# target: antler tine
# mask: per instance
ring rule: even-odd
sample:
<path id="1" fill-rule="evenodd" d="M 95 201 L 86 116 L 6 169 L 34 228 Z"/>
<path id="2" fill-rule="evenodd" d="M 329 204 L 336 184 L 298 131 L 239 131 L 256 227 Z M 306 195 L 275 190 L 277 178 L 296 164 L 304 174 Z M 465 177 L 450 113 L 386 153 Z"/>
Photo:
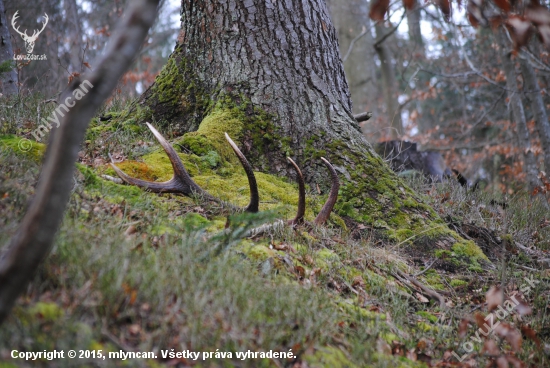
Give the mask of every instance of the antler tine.
<path id="1" fill-rule="evenodd" d="M 251 166 L 243 154 L 226 132 L 225 137 L 231 146 L 235 153 L 239 159 L 246 173 L 248 179 L 250 190 L 250 201 L 248 205 L 244 211 L 253 213 L 258 212 L 259 208 L 259 196 L 257 184 L 253 171 Z"/>
<path id="2" fill-rule="evenodd" d="M 321 156 L 321 160 L 325 163 L 331 174 L 331 181 L 332 183 L 330 192 L 327 200 L 323 207 L 313 222 L 317 225 L 321 225 L 325 223 L 329 217 L 332 210 L 336 202 L 338 194 L 339 186 L 339 182 L 337 174 L 335 170 L 328 160 Z"/>
<path id="3" fill-rule="evenodd" d="M 299 187 L 299 196 L 297 213 L 294 219 L 288 221 L 288 225 L 293 225 L 300 224 L 304 221 L 305 207 L 305 185 L 302 173 L 296 163 L 289 157 L 286 159 L 291 163 L 295 170 L 297 174 L 297 179 Z"/>
<path id="4" fill-rule="evenodd" d="M 199 195 L 211 200 L 217 200 L 212 196 L 197 185 L 191 178 L 184 166 L 180 158 L 174 149 L 156 129 L 151 124 L 146 123 L 148 127 L 152 132 L 163 148 L 167 155 L 172 165 L 174 173 L 173 177 L 168 181 L 159 183 L 146 181 L 128 176 L 112 163 L 111 165 L 117 174 L 128 184 L 135 185 L 153 192 L 162 193 L 179 193 L 188 196 Z"/>

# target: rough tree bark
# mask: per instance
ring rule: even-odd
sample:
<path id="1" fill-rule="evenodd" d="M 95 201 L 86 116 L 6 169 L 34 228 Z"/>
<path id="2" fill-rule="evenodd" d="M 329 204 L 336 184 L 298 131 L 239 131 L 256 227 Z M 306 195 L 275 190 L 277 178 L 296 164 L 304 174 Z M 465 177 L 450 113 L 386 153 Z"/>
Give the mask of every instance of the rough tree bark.
<path id="1" fill-rule="evenodd" d="M 538 177 L 538 166 L 533 152 L 531 146 L 530 135 L 527 127 L 523 104 L 517 83 L 517 77 L 514 60 L 512 61 L 511 45 L 505 34 L 505 30 L 501 29 L 497 34 L 502 51 L 502 66 L 506 76 L 506 85 L 510 102 L 510 106 L 517 129 L 519 145 L 522 149 L 524 161 L 524 171 L 526 175 L 529 192 L 532 192 L 536 187 L 540 185 L 540 181 Z"/>
<path id="2" fill-rule="evenodd" d="M 104 57 L 98 63 L 94 71 L 84 76 L 83 80 L 90 82 L 92 86 L 83 97 L 75 99 L 71 94 L 78 85 L 75 81 L 60 97 L 60 101 L 65 101 L 71 108 L 61 120 L 60 127 L 53 131 L 53 136 L 47 150 L 45 160 L 33 200 L 16 233 L 0 258 L 0 324 L 5 319 L 17 297 L 23 291 L 44 257 L 49 253 L 56 232 L 61 222 L 66 205 L 69 199 L 75 163 L 89 122 L 98 109 L 109 96 L 139 50 L 155 18 L 158 4 L 158 0 L 142 0 L 133 2 L 118 31 L 112 39 Z M 89 88 L 89 84 L 82 83 Z"/>
<path id="3" fill-rule="evenodd" d="M 13 61 L 13 51 L 9 29 L 9 22 L 7 19 L 3 0 L 0 0 L 0 64 L 7 61 Z M 13 68 L 12 70 L 5 72 L 0 72 L 0 93 L 6 95 L 18 93 L 17 82 L 17 74 Z"/>
<path id="4" fill-rule="evenodd" d="M 405 244 L 413 243 L 432 253 L 436 248 L 451 248 L 455 242 L 465 241 L 449 230 L 430 207 L 422 203 L 374 152 L 352 117 L 350 96 L 339 54 L 335 31 L 331 23 L 324 0 L 283 1 L 259 0 L 216 0 L 202 1 L 182 0 L 182 26 L 176 47 L 167 64 L 155 81 L 129 113 L 119 118 L 128 121 L 154 121 L 163 130 L 186 132 L 182 142 L 201 136 L 204 142 L 223 138 L 223 130 L 229 128 L 256 170 L 285 176 L 294 174 L 284 158 L 291 156 L 303 169 L 305 179 L 310 185 L 328 189 L 325 170 L 319 158 L 323 156 L 333 163 L 342 181 L 336 212 L 352 224 L 359 222 L 368 224 L 383 236 Z M 236 119 L 228 119 L 236 109 L 246 116 L 242 126 L 236 127 Z M 218 118 L 215 131 L 210 124 L 214 116 Z"/>

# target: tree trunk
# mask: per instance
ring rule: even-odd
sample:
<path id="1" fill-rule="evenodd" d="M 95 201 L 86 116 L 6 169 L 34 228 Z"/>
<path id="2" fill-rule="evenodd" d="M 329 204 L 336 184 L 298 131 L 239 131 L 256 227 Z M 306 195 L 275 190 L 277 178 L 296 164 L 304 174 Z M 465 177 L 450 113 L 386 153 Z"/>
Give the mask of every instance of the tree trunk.
<path id="1" fill-rule="evenodd" d="M 523 153 L 524 163 L 524 171 L 526 175 L 529 192 L 531 192 L 541 184 L 538 178 L 538 167 L 537 162 L 531 147 L 530 136 L 527 126 L 526 121 L 523 104 L 520 93 L 518 89 L 515 65 L 511 58 L 510 45 L 503 30 L 500 30 L 497 35 L 502 49 L 502 66 L 506 76 L 506 85 L 513 117 L 516 123 L 518 135 L 518 143 Z"/>
<path id="2" fill-rule="evenodd" d="M 425 58 L 425 49 L 421 31 L 420 20 L 421 22 L 421 7 L 418 1 L 414 0 L 414 4 L 413 8 L 407 11 L 407 18 L 409 38 L 414 51 L 413 55 L 422 60 L 426 59 Z"/>
<path id="3" fill-rule="evenodd" d="M 286 162 L 286 156 L 291 156 L 302 167 L 306 183 L 328 189 L 327 173 L 319 157 L 325 157 L 334 164 L 342 183 L 335 211 L 353 224 L 357 222 L 369 224 L 378 232 L 395 241 L 420 245 L 423 251 L 432 252 L 437 248 L 448 248 L 460 238 L 449 230 L 430 207 L 422 203 L 374 152 L 352 117 L 350 95 L 339 54 L 336 36 L 323 0 L 286 1 L 276 2 L 256 0 L 211 0 L 201 2 L 182 0 L 182 27 L 176 48 L 152 87 L 147 90 L 133 109 L 133 120 L 153 119 L 164 130 L 188 132 L 182 141 L 184 145 L 193 138 L 202 137 L 198 145 L 223 140 L 223 131 L 231 131 L 256 170 L 287 176 L 293 172 Z M 191 143 L 187 148 L 193 150 Z"/>
<path id="4" fill-rule="evenodd" d="M 353 111 L 357 113 L 367 111 L 372 112 L 374 116 L 377 116 L 378 89 L 375 62 L 374 40 L 371 31 L 371 24 L 369 16 L 369 2 L 362 0 L 329 0 L 328 4 L 333 22 L 338 35 L 339 45 L 350 90 L 353 103 Z"/>
<path id="5" fill-rule="evenodd" d="M 397 99 L 395 95 L 396 84 L 395 77 L 395 72 L 392 64 L 392 60 L 389 49 L 385 43 L 387 39 L 374 46 L 381 64 L 382 87 L 388 118 L 391 123 L 391 135 L 392 139 L 399 139 L 403 134 L 403 128 Z M 378 24 L 376 26 L 376 31 L 377 39 L 380 40 L 385 36 L 386 31 L 382 25 Z"/>
<path id="6" fill-rule="evenodd" d="M 82 31 L 80 25 L 80 19 L 78 15 L 78 6 L 75 0 L 63 0 L 67 24 L 67 31 L 70 36 L 69 47 L 70 47 L 69 56 L 70 65 L 66 68 L 73 72 L 83 72 L 81 55 L 82 49 Z"/>
<path id="7" fill-rule="evenodd" d="M 15 65 L 13 61 L 13 51 L 10 34 L 8 28 L 10 24 L 6 17 L 6 13 L 3 0 L 0 0 L 0 66 L 5 62 L 11 62 Z M 5 72 L 0 71 L 0 92 L 4 95 L 16 94 L 18 92 L 17 81 L 17 74 L 14 67 L 10 70 Z"/>
<path id="8" fill-rule="evenodd" d="M 535 116 L 536 127 L 540 140 L 544 155 L 544 168 L 547 173 L 550 168 L 550 124 L 548 120 L 548 117 L 544 103 L 542 99 L 541 90 L 539 86 L 537 77 L 533 68 L 527 59 L 520 59 L 520 64 L 525 86 L 528 91 L 527 97 L 531 103 L 531 107 Z"/>

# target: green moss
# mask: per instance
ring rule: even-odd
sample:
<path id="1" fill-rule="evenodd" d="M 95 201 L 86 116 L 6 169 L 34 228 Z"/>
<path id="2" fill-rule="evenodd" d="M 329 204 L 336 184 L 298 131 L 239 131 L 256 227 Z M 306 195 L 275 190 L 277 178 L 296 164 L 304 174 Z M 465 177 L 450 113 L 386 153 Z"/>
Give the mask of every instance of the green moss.
<path id="1" fill-rule="evenodd" d="M 417 311 L 416 314 L 425 318 L 432 323 L 437 323 L 438 319 L 438 317 L 428 312 L 424 311 Z"/>
<path id="2" fill-rule="evenodd" d="M 236 158 L 230 146 L 225 139 L 225 132 L 237 143 L 241 138 L 243 126 L 243 118 L 242 113 L 235 109 L 228 109 L 218 106 L 204 118 L 196 132 L 186 133 L 180 143 L 182 145 L 198 155 L 204 155 L 213 150 L 217 152 L 224 160 L 236 163 Z"/>
<path id="3" fill-rule="evenodd" d="M 430 269 L 424 274 L 424 278 L 426 282 L 426 284 L 434 289 L 444 290 L 445 288 L 441 276 L 434 269 Z"/>
<path id="4" fill-rule="evenodd" d="M 268 259 L 269 258 L 274 258 L 277 256 L 277 252 L 275 250 L 271 249 L 266 246 L 262 245 L 253 245 L 248 247 L 245 251 L 246 255 L 251 259 L 255 261 L 262 262 Z"/>
<path id="5" fill-rule="evenodd" d="M 458 279 L 454 279 L 450 281 L 450 285 L 453 287 L 458 287 L 463 286 L 468 284 L 468 282 L 463 280 Z"/>
<path id="6" fill-rule="evenodd" d="M 331 346 L 326 346 L 318 349 L 311 355 L 307 354 L 303 356 L 303 360 L 308 363 L 309 366 L 314 367 L 331 367 L 338 368 L 343 367 L 347 368 L 358 367 L 350 361 L 346 356 L 343 351 L 335 347 Z"/>
<path id="7" fill-rule="evenodd" d="M 421 321 L 417 323 L 417 326 L 418 330 L 425 332 L 434 331 L 434 332 L 438 331 L 438 328 L 435 326 L 428 324 L 424 322 Z"/>
<path id="8" fill-rule="evenodd" d="M 39 162 L 41 161 L 46 149 L 46 145 L 42 143 L 35 142 L 35 141 L 13 135 L 0 135 L 0 149 L 9 149 L 14 152 L 30 158 L 35 162 Z"/>
<path id="9" fill-rule="evenodd" d="M 457 255 L 475 259 L 483 259 L 488 260 L 487 256 L 480 249 L 473 241 L 460 239 L 459 241 L 455 243 L 452 247 L 452 251 Z"/>
<path id="10" fill-rule="evenodd" d="M 28 309 L 29 315 L 35 318 L 39 318 L 40 320 L 49 322 L 54 321 L 62 317 L 64 314 L 64 310 L 55 303 L 38 302 Z"/>

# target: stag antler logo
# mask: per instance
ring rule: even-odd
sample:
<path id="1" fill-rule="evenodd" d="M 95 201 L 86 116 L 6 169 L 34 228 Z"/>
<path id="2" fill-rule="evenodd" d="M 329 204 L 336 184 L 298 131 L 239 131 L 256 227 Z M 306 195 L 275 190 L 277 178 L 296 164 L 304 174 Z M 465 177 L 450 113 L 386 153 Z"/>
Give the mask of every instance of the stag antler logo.
<path id="1" fill-rule="evenodd" d="M 32 36 L 27 35 L 27 30 L 24 32 L 20 32 L 18 26 L 17 29 L 15 23 L 18 16 L 18 12 L 17 10 L 12 19 L 12 26 L 16 32 L 20 34 L 25 43 L 25 47 L 28 54 L 32 53 L 35 45 L 35 41 L 45 28 L 47 24 L 49 19 L 47 14 L 45 13 L 44 17 L 43 26 L 40 31 L 34 30 Z"/>

